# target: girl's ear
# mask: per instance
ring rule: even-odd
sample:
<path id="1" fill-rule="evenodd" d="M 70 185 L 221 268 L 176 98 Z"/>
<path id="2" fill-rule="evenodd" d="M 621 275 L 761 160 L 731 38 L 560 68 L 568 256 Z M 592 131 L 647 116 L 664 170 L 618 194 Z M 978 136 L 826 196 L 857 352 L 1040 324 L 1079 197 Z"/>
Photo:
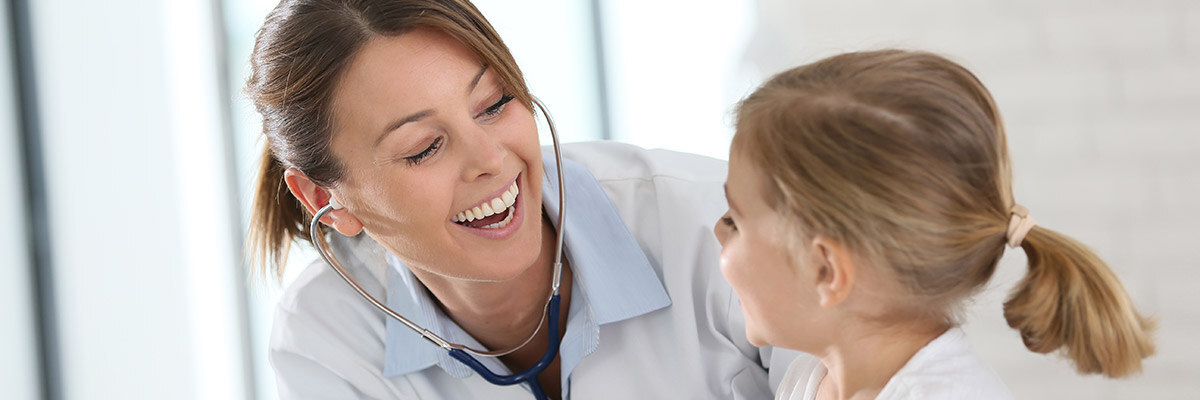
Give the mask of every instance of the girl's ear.
<path id="1" fill-rule="evenodd" d="M 819 303 L 822 307 L 829 308 L 839 305 L 849 296 L 855 284 L 857 268 L 852 255 L 844 245 L 827 237 L 819 236 L 813 240 L 811 247 L 816 263 L 817 272 L 815 285 L 819 299 Z"/>
<path id="2" fill-rule="evenodd" d="M 322 207 L 328 204 L 332 198 L 332 192 L 316 184 L 302 172 L 295 168 L 288 168 L 284 173 L 284 180 L 290 191 L 304 206 L 310 215 L 314 215 Z M 325 214 L 321 219 L 321 223 L 332 227 L 340 233 L 347 236 L 355 236 L 362 231 L 363 225 L 347 208 L 333 210 Z"/>

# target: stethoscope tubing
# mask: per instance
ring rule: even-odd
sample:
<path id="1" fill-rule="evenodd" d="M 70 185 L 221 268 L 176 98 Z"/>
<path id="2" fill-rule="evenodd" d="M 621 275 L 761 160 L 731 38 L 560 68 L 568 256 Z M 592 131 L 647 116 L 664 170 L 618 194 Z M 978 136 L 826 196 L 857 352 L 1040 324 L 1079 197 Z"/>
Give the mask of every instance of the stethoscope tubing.
<path id="1" fill-rule="evenodd" d="M 509 375 L 497 375 L 493 373 L 468 353 L 459 349 L 450 350 L 449 355 L 480 373 L 482 377 L 490 383 L 497 385 L 509 385 L 536 380 L 537 375 L 548 367 L 557 355 L 559 348 L 558 322 L 551 322 L 548 327 L 550 341 L 547 350 L 539 361 L 529 368 L 522 372 Z M 548 312 L 551 316 L 551 321 L 555 321 L 560 311 L 560 295 L 554 295 L 551 299 Z"/>

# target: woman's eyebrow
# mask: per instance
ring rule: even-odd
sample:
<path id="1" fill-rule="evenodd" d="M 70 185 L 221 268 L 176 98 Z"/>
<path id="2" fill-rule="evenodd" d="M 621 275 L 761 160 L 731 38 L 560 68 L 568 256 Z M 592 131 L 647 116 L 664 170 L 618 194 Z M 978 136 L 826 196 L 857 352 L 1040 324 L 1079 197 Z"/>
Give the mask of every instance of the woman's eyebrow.
<path id="1" fill-rule="evenodd" d="M 373 148 L 378 146 L 390 133 L 398 129 L 405 124 L 410 122 L 414 122 L 432 115 L 436 112 L 430 108 L 410 115 L 388 125 L 381 134 L 377 137 L 372 146 Z"/>
<path id="2" fill-rule="evenodd" d="M 389 133 L 394 131 L 407 123 L 414 122 L 435 114 L 435 110 L 428 109 L 410 115 L 403 118 L 388 125 L 373 143 L 372 148 L 376 147 L 387 137 Z M 467 88 L 467 94 L 476 88 L 489 67 L 485 64 L 471 81 Z"/>
<path id="3" fill-rule="evenodd" d="M 484 63 L 478 73 L 473 79 L 467 89 L 467 93 L 469 93 L 475 89 L 480 81 L 487 70 L 488 66 Z"/>

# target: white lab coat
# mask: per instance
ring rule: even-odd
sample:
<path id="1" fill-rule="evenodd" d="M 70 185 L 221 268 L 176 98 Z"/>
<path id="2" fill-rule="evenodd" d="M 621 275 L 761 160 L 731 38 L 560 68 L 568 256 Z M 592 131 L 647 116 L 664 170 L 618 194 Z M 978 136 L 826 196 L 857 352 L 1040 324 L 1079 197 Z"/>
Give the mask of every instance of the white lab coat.
<path id="1" fill-rule="evenodd" d="M 745 338 L 743 317 L 735 295 L 718 270 L 719 247 L 710 229 L 726 208 L 722 186 L 727 172 L 724 161 L 663 150 L 648 150 L 612 142 L 563 145 L 563 158 L 582 164 L 597 179 L 661 279 L 672 304 L 666 308 L 616 323 L 599 325 L 599 345 L 576 366 L 570 375 L 570 399 L 770 399 L 795 351 L 753 348 Z M 270 351 L 281 397 L 288 399 L 398 398 L 405 399 L 531 399 L 529 391 L 522 386 L 495 387 L 476 375 L 459 380 L 435 365 L 417 372 L 391 377 L 384 375 L 385 316 L 355 294 L 322 260 L 310 265 L 288 289 L 278 306 Z M 364 235 L 357 239 L 336 239 L 333 245 L 342 261 L 355 271 L 361 286 L 383 298 L 388 274 L 384 250 Z"/>

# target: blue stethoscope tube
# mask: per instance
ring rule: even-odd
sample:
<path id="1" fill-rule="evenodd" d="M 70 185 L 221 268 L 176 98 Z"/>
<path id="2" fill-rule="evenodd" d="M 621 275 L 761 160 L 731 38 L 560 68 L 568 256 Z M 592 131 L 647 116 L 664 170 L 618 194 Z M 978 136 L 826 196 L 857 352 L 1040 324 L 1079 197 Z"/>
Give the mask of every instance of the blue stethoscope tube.
<path id="1" fill-rule="evenodd" d="M 333 198 L 314 215 L 310 223 L 310 239 L 324 260 L 352 287 L 367 301 L 381 311 L 400 322 L 434 344 L 448 351 L 450 356 L 472 369 L 491 384 L 505 386 L 526 382 L 537 400 L 549 399 L 537 380 L 538 375 L 548 368 L 558 354 L 560 343 L 559 327 L 560 301 L 559 289 L 561 280 L 563 242 L 565 214 L 564 178 L 562 170 L 562 160 L 557 133 L 552 118 L 541 101 L 534 96 L 533 101 L 542 112 L 550 129 L 556 160 L 559 193 L 559 212 L 554 269 L 550 295 L 545 308 L 542 321 L 525 342 L 507 351 L 482 351 L 472 349 L 460 344 L 453 344 L 399 314 L 365 291 L 346 271 L 321 234 L 320 219 L 330 211 L 343 208 Z M 498 357 L 512 353 L 531 341 L 537 334 L 543 322 L 548 325 L 549 345 L 539 361 L 524 371 L 507 375 L 496 375 L 473 356 Z"/>
<path id="2" fill-rule="evenodd" d="M 549 366 L 557 355 L 560 343 L 558 323 L 560 296 L 556 294 L 551 297 L 548 310 L 549 320 L 548 332 L 550 341 L 547 350 L 539 361 L 525 371 L 509 375 L 497 375 L 493 373 L 485 366 L 465 351 L 460 349 L 453 349 L 449 351 L 449 355 L 476 371 L 482 377 L 490 383 L 503 386 L 512 385 L 524 382 L 529 384 L 537 400 L 546 400 L 547 396 L 537 380 L 537 376 Z"/>

